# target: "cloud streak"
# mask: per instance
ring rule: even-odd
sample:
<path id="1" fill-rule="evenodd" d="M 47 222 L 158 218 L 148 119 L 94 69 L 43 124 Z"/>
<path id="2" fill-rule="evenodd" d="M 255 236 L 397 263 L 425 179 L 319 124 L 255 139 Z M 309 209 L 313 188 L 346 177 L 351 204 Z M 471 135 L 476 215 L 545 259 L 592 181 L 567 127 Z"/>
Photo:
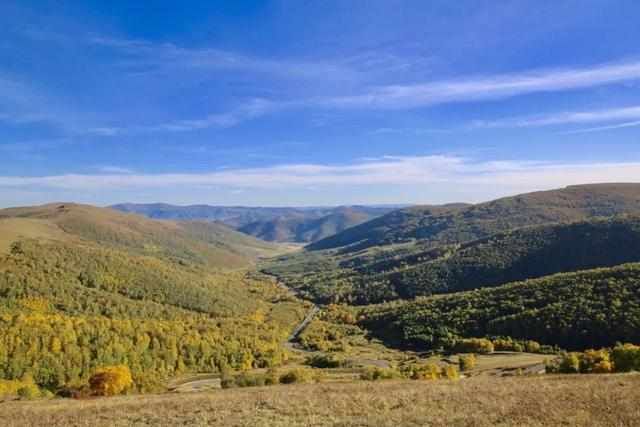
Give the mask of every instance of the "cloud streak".
<path id="1" fill-rule="evenodd" d="M 610 122 L 630 120 L 640 120 L 640 106 L 633 106 L 622 108 L 590 111 L 568 112 L 563 112 L 546 115 L 504 119 L 493 121 L 474 121 L 473 127 L 499 128 L 506 127 L 535 127 L 570 124 L 581 124 Z"/>
<path id="2" fill-rule="evenodd" d="M 424 185 L 472 186 L 483 185 L 497 188 L 525 190 L 591 182 L 622 182 L 637 181 L 640 176 L 640 162 L 594 163 L 565 163 L 509 161 L 476 161 L 462 157 L 440 155 L 435 156 L 401 157 L 391 156 L 345 165 L 296 164 L 247 169 L 225 170 L 206 173 L 175 173 L 159 174 L 115 173 L 116 169 L 110 168 L 111 173 L 95 174 L 71 174 L 35 177 L 0 176 L 0 188 L 11 190 L 20 189 L 47 189 L 83 192 L 88 191 L 171 189 L 190 189 L 216 186 L 221 188 L 281 191 L 312 186 L 320 188 L 328 186 L 401 186 Z"/>
<path id="3" fill-rule="evenodd" d="M 566 91 L 636 80 L 640 79 L 640 62 L 634 62 L 602 64 L 586 68 L 531 71 L 517 74 L 507 74 L 484 77 L 470 77 L 461 79 L 438 81 L 428 83 L 405 85 L 392 85 L 373 88 L 365 93 L 348 96 L 331 97 L 315 101 L 327 107 L 346 108 L 403 109 L 424 107 L 448 103 L 496 100 L 534 93 Z"/>
<path id="4" fill-rule="evenodd" d="M 593 127 L 584 129 L 580 129 L 571 131 L 564 132 L 563 135 L 573 134 L 588 133 L 619 129 L 632 127 L 636 127 L 640 126 L 640 121 L 635 121 L 631 122 L 627 122 L 613 125 Z"/>
<path id="5" fill-rule="evenodd" d="M 312 61 L 285 59 L 273 59 L 243 54 L 236 52 L 210 48 L 190 48 L 182 47 L 172 43 L 154 43 L 142 40 L 123 39 L 97 36 L 89 39 L 87 44 L 110 49 L 124 56 L 117 63 L 135 73 L 160 72 L 178 69 L 188 69 L 210 71 L 228 71 L 232 70 L 277 76 L 287 78 L 350 80 L 355 79 L 358 73 L 354 68 L 338 62 L 326 61 Z"/>

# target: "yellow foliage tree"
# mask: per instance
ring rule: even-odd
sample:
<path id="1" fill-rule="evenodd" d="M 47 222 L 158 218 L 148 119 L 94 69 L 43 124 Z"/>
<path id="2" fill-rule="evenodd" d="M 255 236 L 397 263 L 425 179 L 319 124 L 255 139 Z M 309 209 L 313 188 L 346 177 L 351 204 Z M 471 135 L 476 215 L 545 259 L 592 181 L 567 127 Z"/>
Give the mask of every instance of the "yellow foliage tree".
<path id="1" fill-rule="evenodd" d="M 119 365 L 115 366 L 110 366 L 99 368 L 89 380 L 89 386 L 94 394 L 102 396 L 111 396 L 120 394 L 130 388 L 133 384 L 132 376 L 128 367 L 124 365 Z"/>
<path id="2" fill-rule="evenodd" d="M 466 355 L 460 355 L 458 360 L 459 364 L 460 371 L 468 371 L 472 369 L 476 366 L 476 358 L 475 354 L 470 354 Z"/>

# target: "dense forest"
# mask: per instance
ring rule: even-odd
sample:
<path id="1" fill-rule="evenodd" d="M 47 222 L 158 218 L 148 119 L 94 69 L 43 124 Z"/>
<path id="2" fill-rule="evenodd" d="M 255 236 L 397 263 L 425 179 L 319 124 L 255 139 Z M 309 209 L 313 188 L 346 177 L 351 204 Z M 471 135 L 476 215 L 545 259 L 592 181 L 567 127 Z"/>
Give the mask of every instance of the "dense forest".
<path id="1" fill-rule="evenodd" d="M 640 260 L 640 218 L 636 216 L 621 216 L 572 223 L 525 227 L 473 241 L 424 250 L 419 246 L 405 247 L 390 251 L 376 252 L 372 250 L 350 257 L 310 252 L 281 257 L 275 264 L 265 267 L 265 271 L 282 277 L 286 282 L 307 292 L 309 296 L 323 302 L 341 301 L 353 304 L 365 304 L 487 287 L 562 272 L 568 272 L 599 267 L 607 267 Z"/>
<path id="2" fill-rule="evenodd" d="M 425 349 L 450 348 L 460 339 L 475 337 L 511 337 L 515 339 L 530 339 L 546 345 L 554 345 L 567 349 L 578 349 L 608 347 L 618 342 L 640 342 L 640 264 L 627 264 L 622 266 L 555 275 L 497 287 L 430 297 L 422 297 L 412 301 L 401 301 L 366 307 L 360 311 L 361 325 L 391 344 Z"/>

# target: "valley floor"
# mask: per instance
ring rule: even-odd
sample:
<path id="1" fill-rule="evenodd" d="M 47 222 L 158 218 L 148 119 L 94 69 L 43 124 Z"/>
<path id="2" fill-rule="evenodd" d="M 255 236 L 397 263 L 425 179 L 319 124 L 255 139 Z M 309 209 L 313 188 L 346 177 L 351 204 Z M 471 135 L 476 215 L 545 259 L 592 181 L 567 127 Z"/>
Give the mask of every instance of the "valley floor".
<path id="1" fill-rule="evenodd" d="M 3 426 L 206 426 L 301 426 L 369 426 L 373 427 L 438 426 L 636 426 L 640 419 L 640 375 L 634 374 L 614 375 L 580 375 L 513 377 L 506 378 L 482 376 L 456 381 L 392 381 L 296 385 L 224 390 L 197 393 L 129 396 L 83 400 L 62 399 L 32 402 L 20 401 L 0 403 L 0 415 Z"/>

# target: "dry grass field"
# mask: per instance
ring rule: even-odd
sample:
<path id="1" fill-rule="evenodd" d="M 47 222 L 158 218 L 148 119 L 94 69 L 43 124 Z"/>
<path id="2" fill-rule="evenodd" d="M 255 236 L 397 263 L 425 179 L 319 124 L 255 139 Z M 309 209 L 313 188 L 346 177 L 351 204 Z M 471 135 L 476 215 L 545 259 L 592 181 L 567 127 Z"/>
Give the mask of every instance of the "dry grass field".
<path id="1" fill-rule="evenodd" d="M 248 426 L 252 427 L 341 426 L 399 427 L 405 426 L 640 426 L 640 375 L 623 375 L 591 375 L 512 377 L 507 378 L 479 377 L 452 382 L 387 381 L 298 385 L 222 390 L 198 393 L 131 396 L 85 400 L 16 401 L 0 403 L 0 415 L 3 426 L 208 426 Z"/>

